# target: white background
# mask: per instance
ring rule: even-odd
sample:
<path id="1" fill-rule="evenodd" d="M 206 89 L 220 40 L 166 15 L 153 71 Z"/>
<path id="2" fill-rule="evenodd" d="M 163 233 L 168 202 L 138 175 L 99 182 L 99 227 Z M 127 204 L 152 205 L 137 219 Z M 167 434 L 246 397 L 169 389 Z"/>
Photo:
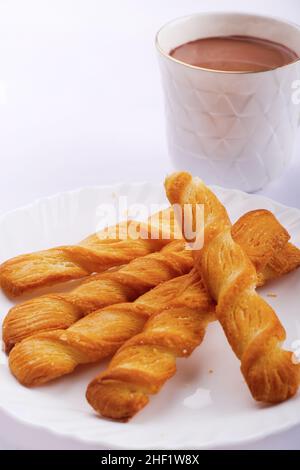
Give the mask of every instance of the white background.
<path id="1" fill-rule="evenodd" d="M 157 30 L 164 22 L 177 16 L 206 10 L 238 10 L 278 16 L 300 23 L 300 0 L 208 0 L 50 0 L 0 0 L 0 155 L 1 169 L 0 192 L 0 214 L 40 197 L 82 186 L 123 181 L 162 181 L 167 173 L 172 170 L 166 148 L 162 93 L 154 46 L 154 37 Z M 293 164 L 283 177 L 260 192 L 288 205 L 300 207 L 300 146 L 298 141 L 297 150 Z M 300 428 L 252 445 L 246 448 L 277 448 L 300 449 Z M 7 442 L 0 442 L 0 448 L 13 448 L 13 438 L 8 427 Z"/>

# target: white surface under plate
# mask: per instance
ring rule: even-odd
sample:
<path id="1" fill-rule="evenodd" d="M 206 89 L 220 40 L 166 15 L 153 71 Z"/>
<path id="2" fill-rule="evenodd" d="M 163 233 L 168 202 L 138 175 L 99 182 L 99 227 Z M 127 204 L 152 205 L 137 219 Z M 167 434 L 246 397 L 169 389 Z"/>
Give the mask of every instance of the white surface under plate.
<path id="1" fill-rule="evenodd" d="M 218 324 L 210 324 L 203 343 L 188 359 L 178 359 L 178 373 L 167 382 L 159 394 L 152 397 L 149 405 L 128 423 L 118 423 L 99 418 L 84 399 L 87 383 L 103 368 L 103 364 L 80 368 L 73 374 L 39 388 L 27 389 L 19 385 L 9 372 L 5 354 L 1 351 L 0 362 L 0 419 L 3 424 L 1 431 L 14 446 L 20 448 L 78 448 L 82 449 L 145 448 L 199 448 L 222 448 L 252 441 L 289 428 L 300 423 L 300 394 L 288 402 L 275 406 L 263 406 L 253 402 L 239 369 L 239 363 L 230 349 Z M 127 195 L 130 202 L 167 204 L 162 185 L 139 183 L 81 189 L 47 198 L 3 216 L 0 220 L 0 261 L 21 253 L 67 243 L 74 243 L 95 230 L 97 221 L 97 209 L 100 203 L 116 202 L 119 195 Z M 261 292 L 276 310 L 287 330 L 288 338 L 285 345 L 290 348 L 293 341 L 300 338 L 299 294 L 300 288 L 300 272 L 295 272 L 267 286 Z M 290 232 L 293 242 L 300 246 L 300 210 L 288 208 L 266 198 L 237 191 L 217 188 L 216 192 L 228 209 L 233 221 L 249 209 L 264 208 L 272 210 Z M 0 301 L 2 319 L 12 304 L 1 292 Z M 269 297 L 268 293 L 275 293 L 277 297 Z"/>

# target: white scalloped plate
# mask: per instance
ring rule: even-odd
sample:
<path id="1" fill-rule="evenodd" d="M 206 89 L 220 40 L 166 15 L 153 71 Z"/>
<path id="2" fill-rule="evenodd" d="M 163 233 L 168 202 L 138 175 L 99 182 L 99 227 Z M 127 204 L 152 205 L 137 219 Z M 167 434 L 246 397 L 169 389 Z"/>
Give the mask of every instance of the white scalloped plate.
<path id="1" fill-rule="evenodd" d="M 230 349 L 218 324 L 211 324 L 208 329 L 204 342 L 189 359 L 178 360 L 178 372 L 163 388 L 157 396 L 152 397 L 149 405 L 130 422 L 126 424 L 109 421 L 96 416 L 85 400 L 86 385 L 104 366 L 81 367 L 74 374 L 42 387 L 34 389 L 27 389 L 19 385 L 9 373 L 6 355 L 1 351 L 0 360 L 0 412 L 1 432 L 18 448 L 64 448 L 103 449 L 123 448 L 205 449 L 231 446 L 259 439 L 286 429 L 300 423 L 300 395 L 285 403 L 272 407 L 259 405 L 252 400 L 239 370 L 239 363 Z M 95 230 L 97 207 L 102 202 L 115 202 L 118 195 L 127 195 L 130 202 L 167 204 L 162 185 L 139 183 L 130 185 L 124 184 L 112 186 L 86 188 L 53 196 L 7 214 L 0 219 L 0 261 L 23 252 L 27 252 L 66 243 L 74 243 Z M 274 282 L 261 291 L 276 310 L 287 330 L 288 336 L 286 346 L 290 348 L 293 341 L 300 338 L 300 316 L 299 312 L 300 272 L 295 272 L 278 281 Z M 237 191 L 214 188 L 228 209 L 233 221 L 248 210 L 262 208 L 271 209 L 290 232 L 293 242 L 300 246 L 300 210 L 288 208 L 266 198 Z M 1 318 L 12 304 L 0 293 Z M 275 293 L 277 297 L 269 297 L 268 293 Z"/>

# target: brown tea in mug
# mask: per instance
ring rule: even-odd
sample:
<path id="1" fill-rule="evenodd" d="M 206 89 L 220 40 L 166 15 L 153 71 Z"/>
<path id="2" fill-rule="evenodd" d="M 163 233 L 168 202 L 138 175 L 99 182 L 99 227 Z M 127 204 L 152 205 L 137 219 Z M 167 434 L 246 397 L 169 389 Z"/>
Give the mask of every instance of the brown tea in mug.
<path id="1" fill-rule="evenodd" d="M 186 43 L 177 47 L 169 53 L 172 57 L 184 63 L 198 67 L 221 71 L 244 72 L 257 72 L 264 71 L 280 67 L 291 63 L 299 59 L 298 55 L 293 51 L 284 45 L 268 40 L 249 36 L 221 36 L 200 39 Z"/>

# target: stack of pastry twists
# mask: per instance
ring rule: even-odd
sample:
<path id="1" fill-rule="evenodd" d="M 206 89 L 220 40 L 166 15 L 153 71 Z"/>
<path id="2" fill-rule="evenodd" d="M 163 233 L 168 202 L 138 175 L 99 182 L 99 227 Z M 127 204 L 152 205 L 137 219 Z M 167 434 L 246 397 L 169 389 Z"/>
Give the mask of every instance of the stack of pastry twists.
<path id="1" fill-rule="evenodd" d="M 195 263 L 196 267 L 202 275 L 210 293 L 217 304 L 216 313 L 218 319 L 234 352 L 241 361 L 241 370 L 253 396 L 257 400 L 272 403 L 282 402 L 295 394 L 298 388 L 300 373 L 300 366 L 292 363 L 292 353 L 282 349 L 281 345 L 285 338 L 285 331 L 274 311 L 256 292 L 257 278 L 255 268 L 246 254 L 239 244 L 235 242 L 231 234 L 231 224 L 225 209 L 214 194 L 208 189 L 200 179 L 194 178 L 188 173 L 176 173 L 167 178 L 166 183 L 167 196 L 171 203 L 188 204 L 204 204 L 205 214 L 205 245 Z"/>
<path id="2" fill-rule="evenodd" d="M 262 270 L 262 278 L 270 280 L 275 279 L 296 269 L 300 266 L 300 251 L 297 247 L 290 243 L 287 243 L 284 248 L 277 253 L 267 264 Z M 261 284 L 261 274 L 258 272 L 258 281 L 257 285 L 260 286 Z"/>
<path id="3" fill-rule="evenodd" d="M 34 335 L 22 341 L 13 348 L 9 356 L 9 364 L 12 372 L 22 385 L 31 386 L 40 385 L 54 379 L 72 372 L 77 365 L 81 364 L 97 362 L 115 353 L 124 342 L 141 331 L 149 317 L 160 311 L 176 297 L 186 279 L 187 274 L 163 283 L 145 294 L 134 302 L 123 303 L 100 309 L 80 320 L 66 330 L 57 330 Z"/>
<path id="4" fill-rule="evenodd" d="M 0 266 L 0 284 L 3 290 L 10 296 L 14 297 L 34 289 L 81 278 L 95 272 L 101 272 L 115 266 L 123 265 L 134 259 L 159 250 L 170 241 L 170 237 L 166 238 L 162 236 L 155 238 L 150 236 L 155 226 L 158 234 L 165 232 L 171 235 L 171 239 L 176 237 L 176 224 L 174 228 L 174 212 L 168 209 L 151 216 L 147 222 L 126 221 L 90 236 L 77 245 L 63 246 L 33 253 L 18 256 L 7 261 Z"/>
<path id="5" fill-rule="evenodd" d="M 97 376 L 89 385 L 87 389 L 87 400 L 96 411 L 106 417 L 123 420 L 127 420 L 144 407 L 149 402 L 149 395 L 157 393 L 163 385 L 176 371 L 176 357 L 188 357 L 198 345 L 202 342 L 207 324 L 214 318 L 214 305 L 207 291 L 198 271 L 194 270 L 186 276 L 181 288 L 167 307 L 151 316 L 142 333 L 127 341 L 115 355 L 105 372 Z M 274 259 L 286 248 L 289 237 L 286 231 L 269 211 L 257 210 L 246 214 L 240 218 L 231 231 L 233 237 L 246 251 L 257 268 L 261 285 L 267 281 L 269 271 L 266 267 L 270 261 Z M 216 231 L 214 221 L 208 215 L 205 219 L 205 230 L 210 226 Z M 219 213 L 223 213 L 223 219 L 228 219 L 222 208 Z"/>
<path id="6" fill-rule="evenodd" d="M 10 355 L 10 366 L 13 373 L 22 384 L 29 385 L 37 385 L 69 373 L 79 364 L 98 361 L 103 358 L 114 353 L 125 341 L 141 331 L 147 319 L 152 315 L 160 312 L 167 306 L 167 314 L 162 317 L 170 322 L 172 328 L 174 312 L 171 307 L 174 298 L 181 292 L 179 303 L 175 300 L 178 316 L 178 322 L 191 316 L 191 325 L 195 324 L 194 316 L 199 317 L 199 307 L 192 294 L 196 291 L 195 286 L 195 275 L 192 274 L 165 283 L 149 292 L 132 303 L 125 303 L 104 308 L 85 317 L 66 330 L 58 330 L 34 335 L 15 346 Z M 238 239 L 252 255 L 255 260 L 264 253 L 260 247 L 253 251 L 253 246 L 258 247 L 258 242 L 268 251 L 270 260 L 276 251 L 268 249 L 272 244 L 279 246 L 288 241 L 288 234 L 271 213 L 264 211 L 254 211 L 243 216 L 235 225 L 233 231 Z M 201 299 L 205 299 L 201 305 L 201 312 L 207 314 L 206 318 L 211 317 L 211 311 L 206 312 L 206 305 L 211 306 L 211 300 L 201 291 Z M 190 263 L 190 269 L 192 260 L 191 251 L 184 251 Z M 161 251 L 170 250 L 172 243 L 183 243 L 179 241 L 171 243 Z M 184 307 L 187 300 L 188 312 L 184 316 Z M 187 296 L 181 286 L 188 285 Z M 268 229 L 262 238 L 263 230 L 266 225 Z M 191 308 L 192 302 L 196 308 L 195 312 Z M 256 231 L 252 230 L 255 222 Z M 151 259 L 159 254 L 152 254 Z M 183 347 L 188 352 L 191 348 Z M 278 241 L 277 245 L 274 241 L 276 237 Z M 164 328 L 162 336 L 167 332 Z M 131 262 L 136 264 L 138 260 Z M 140 278 L 143 272 L 139 272 Z"/>
<path id="7" fill-rule="evenodd" d="M 138 258 L 159 250 L 171 240 L 181 237 L 174 219 L 174 213 L 170 208 L 150 216 L 147 223 L 141 223 L 133 221 L 126 221 L 90 236 L 77 245 L 63 246 L 33 253 L 18 256 L 7 261 L 0 266 L 0 285 L 7 295 L 15 297 L 38 288 L 82 278 L 92 273 L 103 272 L 109 268 L 125 264 L 136 258 Z M 268 267 L 269 277 L 276 277 L 284 272 L 292 269 L 293 264 L 299 263 L 299 249 L 289 244 L 284 249 L 281 256 L 277 257 L 274 263 L 270 262 Z M 142 235 L 136 239 L 129 235 L 133 233 Z M 157 237 L 153 238 L 153 228 L 156 228 Z M 162 236 L 165 231 L 167 237 Z"/>
<path id="8" fill-rule="evenodd" d="M 202 342 L 207 324 L 214 319 L 214 305 L 206 290 L 204 285 L 196 270 L 194 270 L 182 279 L 181 288 L 167 307 L 151 316 L 143 331 L 126 342 L 117 352 L 110 363 L 106 371 L 98 375 L 88 386 L 86 394 L 87 400 L 94 409 L 104 417 L 126 421 L 148 404 L 149 400 L 149 395 L 158 393 L 165 382 L 176 373 L 176 357 L 188 357 L 197 346 Z"/>
<path id="9" fill-rule="evenodd" d="M 242 371 L 255 398 L 271 402 L 281 401 L 295 393 L 298 385 L 299 367 L 292 365 L 291 354 L 279 348 L 279 344 L 284 338 L 284 331 L 274 312 L 255 292 L 255 287 L 291 271 L 300 265 L 300 251 L 288 242 L 290 236 L 269 211 L 259 210 L 247 213 L 232 227 L 226 210 L 202 182 L 185 173 L 172 175 L 166 182 L 167 195 L 172 203 L 191 204 L 193 209 L 190 222 L 195 226 L 195 204 L 202 203 L 205 207 L 204 227 L 205 235 L 205 246 L 197 255 L 194 262 L 192 251 L 187 250 L 183 239 L 171 242 L 162 236 L 151 242 L 143 239 L 135 246 L 130 238 L 124 241 L 96 240 L 95 236 L 89 237 L 90 248 L 95 242 L 98 258 L 82 253 L 83 264 L 73 258 L 69 266 L 71 252 L 79 253 L 76 247 L 68 247 L 46 255 L 33 254 L 26 260 L 7 262 L 4 287 L 14 293 L 39 285 L 51 284 L 51 272 L 58 274 L 62 262 L 62 275 L 59 280 L 72 279 L 132 260 L 128 264 L 114 271 L 93 275 L 67 294 L 51 294 L 25 302 L 11 309 L 3 324 L 3 335 L 7 350 L 11 350 L 9 360 L 11 371 L 21 383 L 28 386 L 39 385 L 72 372 L 77 365 L 94 362 L 116 353 L 107 370 L 95 378 L 88 386 L 87 399 L 97 412 L 110 418 L 127 420 L 148 403 L 150 394 L 157 393 L 163 385 L 176 371 L 176 358 L 189 356 L 202 341 L 207 324 L 217 317 L 221 322 L 229 341 L 242 363 Z M 29 282 L 23 272 L 31 271 L 31 257 L 38 269 Z M 174 213 L 169 210 L 171 218 L 166 231 L 175 234 Z M 113 244 L 117 248 L 114 260 L 110 250 Z M 140 230 L 152 230 L 149 223 Z M 47 255 L 51 264 L 47 271 Z M 148 254 L 163 247 L 160 252 Z M 137 258 L 139 252 L 147 255 Z"/>
<path id="10" fill-rule="evenodd" d="M 98 274 L 90 277 L 68 293 L 44 295 L 14 306 L 7 315 L 3 324 L 3 341 L 8 352 L 16 343 L 27 337 L 39 332 L 67 328 L 82 317 L 102 307 L 123 302 L 132 301 L 153 287 L 172 278 L 189 272 L 193 265 L 192 255 L 190 250 L 185 249 L 185 242 L 181 240 L 175 240 L 166 246 L 159 252 L 135 259 L 126 265 L 115 271 Z"/>

